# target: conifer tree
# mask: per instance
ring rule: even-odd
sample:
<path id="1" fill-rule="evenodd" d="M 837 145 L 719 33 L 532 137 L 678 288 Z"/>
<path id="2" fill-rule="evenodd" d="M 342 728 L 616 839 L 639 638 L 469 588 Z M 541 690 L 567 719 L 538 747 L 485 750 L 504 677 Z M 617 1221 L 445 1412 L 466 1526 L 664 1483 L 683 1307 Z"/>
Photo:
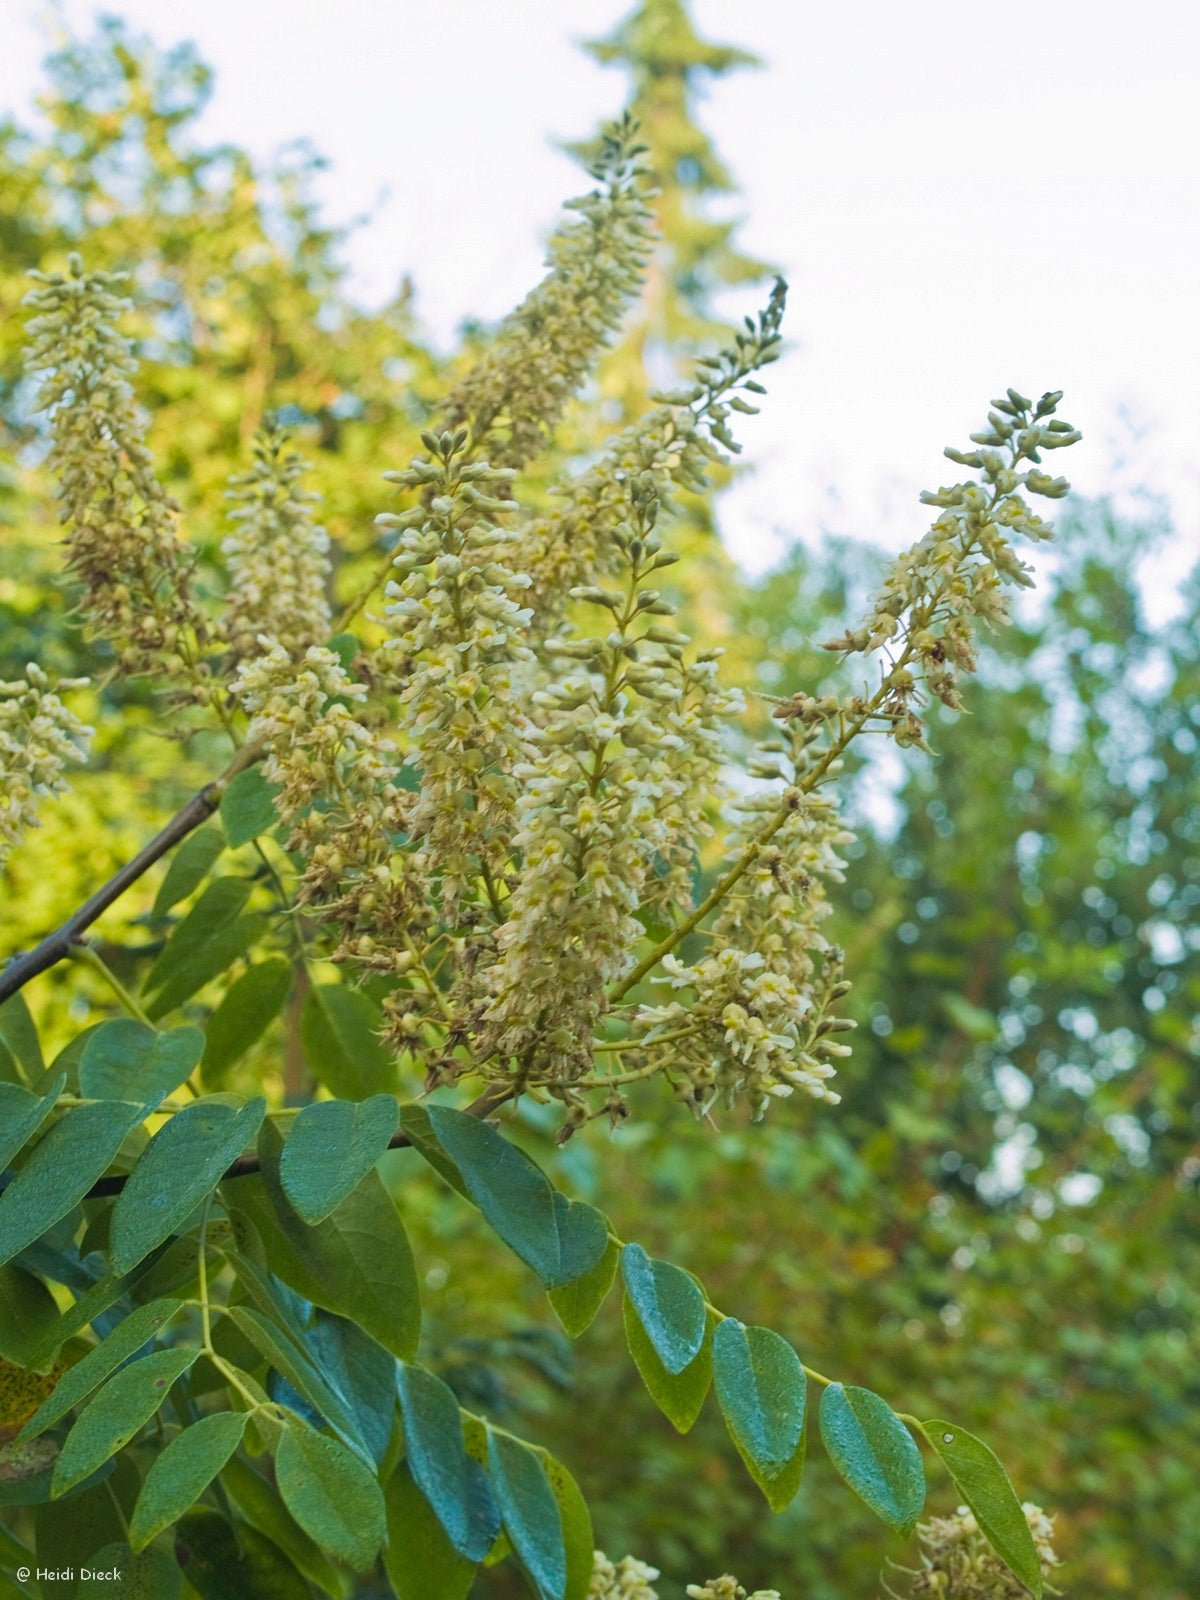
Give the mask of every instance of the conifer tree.
<path id="1" fill-rule="evenodd" d="M 658 192 L 653 201 L 659 238 L 640 296 L 627 319 L 623 336 L 596 372 L 606 420 L 632 421 L 650 404 L 654 385 L 678 382 L 704 345 L 728 336 L 729 325 L 716 302 L 722 290 L 761 284 L 775 269 L 743 251 L 737 242 L 738 218 L 718 214 L 719 205 L 737 193 L 737 182 L 699 120 L 698 105 L 708 84 L 760 63 L 751 52 L 701 36 L 685 0 L 640 0 L 609 34 L 586 42 L 584 47 L 597 61 L 624 71 L 626 101 L 638 122 Z M 718 539 L 713 500 L 732 479 L 727 466 L 713 473 L 705 495 L 685 490 L 678 494 L 678 537 L 690 556 L 680 584 L 687 610 L 710 635 L 737 649 L 723 597 L 737 584 L 736 569 Z M 566 146 L 576 153 L 592 153 L 595 141 Z"/>
<path id="2" fill-rule="evenodd" d="M 621 67 L 627 76 L 630 110 L 639 123 L 659 191 L 655 204 L 660 243 L 627 338 L 607 364 L 608 391 L 632 408 L 647 357 L 652 371 L 668 364 L 673 376 L 700 344 L 727 331 L 714 300 L 723 288 L 761 283 L 773 269 L 740 249 L 736 240 L 737 220 L 714 215 L 710 202 L 737 194 L 735 180 L 697 118 L 697 104 L 708 80 L 718 80 L 741 68 L 758 66 L 758 59 L 747 51 L 701 37 L 683 0 L 640 0 L 609 35 L 586 42 L 585 49 L 601 63 Z"/>

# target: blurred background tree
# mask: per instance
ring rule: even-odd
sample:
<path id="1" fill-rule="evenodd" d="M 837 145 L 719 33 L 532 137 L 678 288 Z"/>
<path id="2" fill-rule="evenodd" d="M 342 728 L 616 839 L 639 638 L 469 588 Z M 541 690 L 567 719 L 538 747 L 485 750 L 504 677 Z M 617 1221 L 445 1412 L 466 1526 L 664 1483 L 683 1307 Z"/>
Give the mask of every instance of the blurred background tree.
<path id="1" fill-rule="evenodd" d="M 1151 503 L 1141 521 L 1086 503 L 1064 520 L 1058 564 L 967 698 L 972 722 L 944 719 L 933 760 L 859 769 L 857 811 L 863 831 L 833 932 L 848 950 L 860 1027 L 839 1113 L 812 1125 L 799 1107 L 762 1126 L 686 1127 L 649 1093 L 632 1128 L 613 1139 L 594 1126 L 556 1155 L 535 1106 L 524 1113 L 529 1143 L 566 1181 L 680 1260 L 703 1261 L 712 1290 L 851 1374 L 954 1415 L 990 1437 L 1023 1493 L 1058 1510 L 1068 1592 L 1186 1598 L 1200 1590 L 1200 1439 L 1189 1423 L 1198 1396 L 1200 1097 L 1197 1087 L 1200 671 L 1195 580 L 1177 620 L 1155 628 L 1145 619 L 1131 557 L 1165 531 Z M 268 411 L 289 425 L 314 464 L 346 594 L 374 555 L 373 514 L 387 503 L 378 474 L 411 454 L 438 374 L 404 288 L 382 309 L 358 308 L 345 291 L 340 236 L 322 225 L 307 188 L 316 157 L 302 150 L 265 171 L 233 147 L 204 148 L 195 129 L 210 75 L 188 48 L 161 53 L 112 22 L 89 40 L 68 40 L 50 61 L 42 124 L 0 126 L 0 509 L 5 555 L 0 587 L 3 669 L 33 657 L 98 679 L 92 722 L 139 690 L 105 687 L 103 650 L 81 647 L 65 587 L 57 610 L 35 607 L 36 580 L 58 562 L 44 494 L 16 356 L 25 270 L 57 266 L 85 233 L 92 265 L 137 267 L 143 395 L 153 418 L 151 442 L 193 537 L 210 548 L 224 534 L 222 484 L 246 464 L 251 433 Z M 769 1519 L 708 1414 L 681 1440 L 631 1381 L 614 1307 L 601 1315 L 577 1368 L 519 1269 L 510 1270 L 464 1211 L 411 1184 L 412 1224 L 429 1271 L 434 1350 L 465 1401 L 513 1418 L 576 1464 L 611 1554 L 631 1549 L 677 1574 L 729 1563 L 744 1579 L 819 1600 L 874 1593 L 881 1549 L 876 1525 L 850 1509 L 817 1459 L 787 1514 Z M 720 292 L 764 274 L 713 207 L 734 185 L 695 117 L 701 81 L 752 63 L 743 51 L 702 40 L 681 0 L 645 0 L 592 52 L 623 70 L 659 176 L 663 245 L 646 293 L 599 377 L 614 422 L 633 417 L 720 322 Z M 94 764 L 0 881 L 17 943 L 45 930 L 116 866 L 209 771 L 203 738 L 172 746 L 157 738 L 148 699 L 132 749 L 102 735 Z M 853 541 L 798 546 L 775 572 L 751 582 L 716 541 L 713 503 L 686 500 L 688 537 L 707 546 L 707 578 L 688 603 L 745 684 L 776 695 L 834 669 L 820 648 L 871 585 L 883 558 Z M 291 1024 L 284 1018 L 238 1068 L 247 1079 L 279 1072 Z M 104 924 L 113 939 L 143 940 L 152 882 Z M 751 1184 L 768 1199 L 749 1232 L 740 1198 Z M 43 978 L 36 994 L 51 1038 L 56 981 Z M 567 427 L 562 452 L 579 457 L 595 442 Z M 765 730 L 769 705 L 753 701 L 746 736 Z M 69 1030 L 106 1013 L 101 992 Z"/>

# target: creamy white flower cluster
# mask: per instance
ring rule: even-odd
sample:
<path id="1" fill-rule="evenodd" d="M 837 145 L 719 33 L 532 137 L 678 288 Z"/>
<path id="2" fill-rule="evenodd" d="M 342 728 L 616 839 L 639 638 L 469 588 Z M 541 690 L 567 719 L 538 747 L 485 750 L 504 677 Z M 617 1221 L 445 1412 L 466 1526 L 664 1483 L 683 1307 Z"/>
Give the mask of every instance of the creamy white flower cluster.
<path id="1" fill-rule="evenodd" d="M 1030 568 L 1016 555 L 1008 536 L 1016 532 L 1036 542 L 1052 538 L 1054 528 L 1031 509 L 1019 490 L 1056 500 L 1068 493 L 1068 482 L 1041 471 L 1042 453 L 1072 446 L 1083 436 L 1054 414 L 1062 392 L 1047 392 L 1036 405 L 1013 388 L 1003 398 L 994 400 L 986 429 L 970 436 L 980 448 L 967 452 L 948 447 L 944 453 L 955 462 L 975 469 L 979 478 L 921 494 L 922 502 L 942 510 L 927 535 L 893 562 L 871 612 L 860 627 L 826 644 L 827 649 L 852 653 L 886 649 L 894 659 L 887 681 L 890 693 L 882 712 L 898 745 L 924 745 L 924 728 L 915 710 L 921 684 L 954 710 L 962 707 L 957 675 L 975 670 L 973 634 L 978 624 L 992 625 L 1008 620 L 1007 585 L 1031 586 Z"/>
<path id="2" fill-rule="evenodd" d="M 188 597 L 186 551 L 175 529 L 175 507 L 156 477 L 144 439 L 144 422 L 135 405 L 129 378 L 137 366 L 116 323 L 130 303 L 119 294 L 126 275 L 84 271 L 80 257 L 71 255 L 68 274 L 31 274 L 42 287 L 30 291 L 24 302 L 35 312 L 28 325 L 27 364 L 31 374 L 40 380 L 35 404 L 50 416 L 50 466 L 56 477 L 60 520 L 69 526 L 66 563 L 84 587 L 83 607 L 96 631 L 114 642 L 122 670 L 142 673 L 160 665 L 163 653 L 175 654 L 192 667 L 195 637 L 203 633 L 202 621 Z"/>
<path id="3" fill-rule="evenodd" d="M 605 986 L 628 971 L 643 927 L 634 914 L 644 905 L 690 902 L 690 866 L 697 839 L 697 783 L 714 771 L 719 755 L 718 724 L 734 707 L 703 664 L 687 666 L 683 638 L 657 621 L 675 610 L 647 580 L 675 558 L 661 549 L 653 530 L 659 507 L 652 480 L 640 479 L 627 487 L 630 520 L 611 533 L 625 560 L 625 590 L 580 589 L 575 597 L 609 613 L 609 632 L 585 639 L 560 635 L 546 645 L 547 657 L 565 664 L 533 694 L 535 758 L 514 772 L 522 787 L 515 844 L 522 858 L 505 921 L 496 934 L 498 958 L 485 975 L 492 994 L 485 1011 L 487 1047 L 514 1062 L 520 1080 L 567 1086 L 590 1070 L 594 1027 L 605 1007 Z"/>
<path id="4" fill-rule="evenodd" d="M 701 1585 L 688 1585 L 686 1592 L 689 1600 L 782 1600 L 777 1590 L 756 1590 L 751 1593 L 747 1591 L 731 1575 L 724 1575 L 718 1578 L 709 1580 Z"/>
<path id="5" fill-rule="evenodd" d="M 586 1600 L 658 1600 L 658 1595 L 652 1584 L 660 1575 L 660 1571 L 629 1555 L 614 1563 L 601 1551 L 595 1551 L 593 1568 Z"/>
<path id="6" fill-rule="evenodd" d="M 712 464 L 726 461 L 723 450 L 741 450 L 729 429 L 730 412 L 753 414 L 757 411 L 741 392 L 764 393 L 753 374 L 778 358 L 787 286 L 779 280 L 764 311 L 722 351 L 699 362 L 697 380 L 691 387 L 656 397 L 662 402 L 615 437 L 593 467 L 558 490 L 561 503 L 551 514 L 534 520 L 525 531 L 523 565 L 532 578 L 532 604 L 544 626 L 552 626 L 573 587 L 601 582 L 622 564 L 621 552 L 612 544 L 611 529 L 623 519 L 630 481 L 650 477 L 664 501 L 674 487 L 704 493 Z"/>
<path id="7" fill-rule="evenodd" d="M 674 630 L 654 625 L 647 629 L 644 640 L 659 647 L 642 672 L 656 674 L 666 693 L 660 693 L 657 759 L 661 774 L 655 859 L 642 892 L 642 909 L 658 918 L 687 913 L 691 906 L 700 845 L 716 831 L 704 807 L 718 809 L 729 788 L 723 772 L 729 757 L 727 733 L 746 707 L 741 692 L 720 682 L 721 649 L 687 654 L 687 636 Z"/>
<path id="8" fill-rule="evenodd" d="M 588 170 L 602 187 L 567 204 L 579 219 L 560 227 L 549 242 L 548 275 L 505 320 L 489 350 L 448 398 L 444 413 L 450 426 L 467 423 L 474 443 L 504 428 L 507 436 L 491 440 L 488 450 L 498 465 L 520 466 L 539 452 L 570 398 L 619 324 L 623 307 L 640 285 L 651 251 L 653 219 L 644 158 L 647 148 L 638 143 L 636 125 L 627 115 L 604 132 L 599 160 Z"/>
<path id="9" fill-rule="evenodd" d="M 715 1102 L 745 1095 L 755 1115 L 762 1115 L 771 1099 L 786 1098 L 797 1090 L 831 1104 L 840 1098 L 829 1086 L 835 1060 L 850 1050 L 831 1036 L 853 1026 L 831 1009 L 850 986 L 841 980 L 841 953 L 829 945 L 820 927 L 830 911 L 826 885 L 842 881 L 844 864 L 837 851 L 854 837 L 842 824 L 835 799 L 819 788 L 801 788 L 813 732 L 793 723 L 783 738 L 769 742 L 751 774 L 772 784 L 736 797 L 726 844 L 726 863 L 738 880 L 713 916 L 708 953 L 688 966 L 672 955 L 662 960 L 664 978 L 679 998 L 638 1008 L 634 1035 L 648 1062 L 660 1055 L 664 1072 L 696 1114 L 705 1114 Z"/>
<path id="10" fill-rule="evenodd" d="M 629 1555 L 615 1564 L 602 1551 L 596 1551 L 587 1600 L 658 1600 L 658 1591 L 651 1585 L 661 1576 L 658 1570 Z M 686 1591 L 689 1600 L 782 1600 L 777 1590 L 759 1590 L 749 1593 L 731 1576 L 725 1575 L 702 1584 L 690 1584 Z"/>
<path id="11" fill-rule="evenodd" d="M 267 635 L 295 655 L 329 637 L 330 613 L 327 595 L 330 570 L 328 533 L 313 517 L 318 498 L 302 489 L 302 479 L 308 465 L 290 448 L 286 433 L 268 426 L 254 440 L 252 470 L 231 478 L 226 498 L 232 503 L 229 518 L 236 530 L 222 541 L 229 582 L 221 624 L 235 660 L 255 655 L 259 636 Z"/>
<path id="12" fill-rule="evenodd" d="M 1028 1590 L 1002 1562 L 979 1529 L 975 1516 L 964 1506 L 951 1517 L 933 1518 L 917 1527 L 923 1565 L 919 1572 L 910 1572 L 910 1593 L 914 1596 L 930 1596 L 945 1600 L 1027 1600 Z M 1022 1508 L 1033 1539 L 1043 1576 L 1048 1578 L 1059 1561 L 1053 1548 L 1054 1520 L 1036 1505 L 1026 1501 Z"/>
<path id="13" fill-rule="evenodd" d="M 356 716 L 350 706 L 366 699 L 366 688 L 352 679 L 337 653 L 325 646 L 311 646 L 298 661 L 282 644 L 263 636 L 260 655 L 241 664 L 231 686 L 234 697 L 251 716 L 248 739 L 265 747 L 264 776 L 279 787 L 277 806 L 282 819 L 293 824 L 287 847 L 304 859 L 299 899 L 320 904 L 321 912 L 343 935 L 334 959 L 354 959 L 389 972 L 407 972 L 412 960 L 406 944 L 397 944 L 397 929 L 418 931 L 423 923 L 423 897 L 414 888 L 407 857 L 396 850 L 406 826 L 406 795 L 395 786 L 396 746 Z"/>
<path id="14" fill-rule="evenodd" d="M 520 703 L 517 679 L 527 674 L 534 655 L 526 643 L 532 615 L 518 600 L 529 580 L 506 562 L 516 536 L 491 519 L 515 511 L 515 502 L 496 493 L 508 489 L 513 472 L 468 459 L 466 429 L 422 436 L 430 454 L 391 480 L 424 491 L 428 503 L 403 516 L 378 518 L 380 525 L 400 529 L 394 564 L 401 577 L 387 586 L 390 636 L 378 659 L 401 684 L 402 722 L 420 773 L 420 791 L 408 823 L 426 876 L 437 883 L 443 921 L 455 926 L 465 898 L 474 894 L 483 874 L 496 894 L 515 828 L 516 768 L 533 756 L 533 728 Z"/>
<path id="15" fill-rule="evenodd" d="M 826 786 L 806 787 L 808 752 L 804 735 L 792 727 L 789 741 L 773 741 L 765 747 L 775 760 L 757 767 L 757 774 L 777 781 L 738 796 L 731 808 L 732 822 L 725 849 L 728 862 L 746 861 L 737 891 L 726 898 L 712 926 L 716 942 L 761 953 L 774 970 L 784 971 L 798 984 L 807 984 L 830 949 L 820 927 L 831 911 L 826 886 L 843 882 L 845 863 L 838 851 L 855 838 L 841 820 L 837 799 Z M 765 825 L 773 816 L 782 818 L 768 840 L 759 843 Z"/>
<path id="16" fill-rule="evenodd" d="M 37 826 L 38 797 L 66 791 L 65 772 L 68 761 L 84 762 L 93 729 L 81 723 L 63 703 L 59 693 L 87 686 L 87 679 L 63 679 L 53 686 L 45 673 L 36 663 L 27 663 L 24 678 L 0 683 L 0 863 L 26 827 Z"/>
<path id="17" fill-rule="evenodd" d="M 813 1034 L 814 999 L 807 985 L 798 985 L 786 973 L 772 969 L 760 953 L 725 945 L 689 967 L 671 954 L 663 958 L 664 977 L 658 980 L 687 995 L 674 1003 L 641 1007 L 638 1013 L 639 1041 L 652 1059 L 657 1045 L 670 1045 L 663 1067 L 695 1114 L 705 1115 L 720 1098 L 730 1104 L 743 1094 L 756 1118 L 762 1115 L 770 1099 L 789 1097 L 797 1088 L 814 1098 L 836 1105 L 840 1097 L 826 1085 L 835 1070 Z"/>

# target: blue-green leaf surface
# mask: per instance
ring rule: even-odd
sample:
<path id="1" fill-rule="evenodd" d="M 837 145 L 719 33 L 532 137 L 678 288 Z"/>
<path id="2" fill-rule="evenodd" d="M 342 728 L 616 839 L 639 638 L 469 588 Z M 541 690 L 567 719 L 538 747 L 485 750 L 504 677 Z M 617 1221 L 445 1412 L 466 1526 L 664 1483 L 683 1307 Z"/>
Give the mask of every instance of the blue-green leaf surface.
<path id="1" fill-rule="evenodd" d="M 912 1532 L 925 1502 L 925 1477 L 920 1452 L 909 1431 L 883 1399 L 869 1389 L 832 1383 L 823 1393 L 819 1410 L 820 1431 L 827 1452 L 843 1479 L 885 1523 L 906 1537 Z"/>
<path id="2" fill-rule="evenodd" d="M 694 1280 L 682 1269 L 670 1263 L 650 1258 L 640 1245 L 630 1243 L 622 1250 L 621 1265 L 626 1291 L 652 1347 L 668 1372 L 676 1376 L 694 1360 L 704 1342 L 707 1316 L 703 1294 Z"/>

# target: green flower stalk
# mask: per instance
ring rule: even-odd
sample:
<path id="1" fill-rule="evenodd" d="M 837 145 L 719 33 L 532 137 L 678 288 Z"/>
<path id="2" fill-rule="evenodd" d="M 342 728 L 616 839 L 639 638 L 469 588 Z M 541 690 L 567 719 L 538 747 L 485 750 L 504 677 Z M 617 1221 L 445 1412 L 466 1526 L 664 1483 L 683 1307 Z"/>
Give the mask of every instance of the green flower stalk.
<path id="1" fill-rule="evenodd" d="M 1063 498 L 1070 486 L 1064 478 L 1052 478 L 1040 469 L 1043 451 L 1070 447 L 1083 436 L 1055 415 L 1061 391 L 1046 393 L 1036 405 L 1011 387 L 1003 398 L 994 400 L 985 429 L 970 436 L 979 449 L 964 452 L 947 446 L 946 457 L 977 472 L 976 479 L 921 494 L 922 502 L 942 511 L 924 538 L 895 559 L 870 613 L 858 628 L 826 644 L 828 650 L 851 653 L 883 650 L 891 659 L 885 715 L 898 745 L 923 744 L 923 726 L 915 710 L 925 690 L 953 709 L 961 707 L 957 676 L 975 669 L 973 634 L 977 626 L 993 626 L 1008 620 L 1007 586 L 1032 587 L 1031 569 L 1017 556 L 1010 535 L 1020 535 L 1036 543 L 1051 539 L 1054 527 L 1031 509 L 1020 490 L 1051 499 Z"/>

